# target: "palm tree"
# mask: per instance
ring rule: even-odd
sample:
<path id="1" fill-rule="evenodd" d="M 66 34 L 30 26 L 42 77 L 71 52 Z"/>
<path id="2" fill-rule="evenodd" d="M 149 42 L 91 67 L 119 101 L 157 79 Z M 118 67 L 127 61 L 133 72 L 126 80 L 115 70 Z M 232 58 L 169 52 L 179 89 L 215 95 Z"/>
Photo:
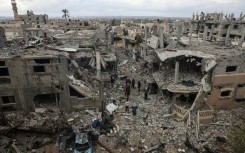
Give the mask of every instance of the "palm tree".
<path id="1" fill-rule="evenodd" d="M 63 14 L 62 18 L 65 18 L 67 22 L 67 18 L 69 18 L 69 11 L 66 9 L 64 9 L 62 10 Z"/>

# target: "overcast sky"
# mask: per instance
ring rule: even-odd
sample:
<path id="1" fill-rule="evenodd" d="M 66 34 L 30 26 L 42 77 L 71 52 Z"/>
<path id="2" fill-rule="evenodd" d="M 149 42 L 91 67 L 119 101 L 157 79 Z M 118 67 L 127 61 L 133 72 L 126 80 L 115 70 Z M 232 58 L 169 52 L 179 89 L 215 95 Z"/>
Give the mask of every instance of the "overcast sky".
<path id="1" fill-rule="evenodd" d="M 79 16 L 152 16 L 175 17 L 191 17 L 193 12 L 195 13 L 206 12 L 217 12 L 230 13 L 234 13 L 238 15 L 243 11 L 245 11 L 245 0 L 16 0 L 19 14 L 25 14 L 27 10 L 33 10 L 35 14 L 47 14 L 51 17 L 57 17 L 62 16 L 61 9 L 69 9 L 70 16 L 74 17 Z M 0 16 L 13 16 L 11 4 L 11 0 L 0 0 Z"/>

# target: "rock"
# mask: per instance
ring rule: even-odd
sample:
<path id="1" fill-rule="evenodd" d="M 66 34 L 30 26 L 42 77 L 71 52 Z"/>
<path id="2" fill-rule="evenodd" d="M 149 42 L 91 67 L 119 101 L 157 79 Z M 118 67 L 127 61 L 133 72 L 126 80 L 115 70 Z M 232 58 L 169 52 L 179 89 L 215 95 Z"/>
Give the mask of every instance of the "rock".
<path id="1" fill-rule="evenodd" d="M 70 122 L 73 122 L 74 120 L 75 119 L 71 118 L 66 121 Z"/>
<path id="2" fill-rule="evenodd" d="M 178 152 L 181 153 L 185 153 L 185 149 L 178 148 Z"/>
<path id="3" fill-rule="evenodd" d="M 207 145 L 204 145 L 203 147 L 206 151 L 208 153 L 219 153 L 217 151 L 211 148 Z"/>
<path id="4" fill-rule="evenodd" d="M 218 141 L 224 143 L 228 142 L 227 141 L 225 137 L 217 136 L 216 139 Z"/>

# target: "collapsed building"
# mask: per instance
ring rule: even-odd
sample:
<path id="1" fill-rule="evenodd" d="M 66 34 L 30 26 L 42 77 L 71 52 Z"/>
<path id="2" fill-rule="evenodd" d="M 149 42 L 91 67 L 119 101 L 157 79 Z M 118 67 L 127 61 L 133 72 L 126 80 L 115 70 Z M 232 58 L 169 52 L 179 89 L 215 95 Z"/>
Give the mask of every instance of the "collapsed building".
<path id="1" fill-rule="evenodd" d="M 190 22 L 189 35 L 195 37 L 201 38 L 205 41 L 212 41 L 216 42 L 220 44 L 230 45 L 232 43 L 235 45 L 239 45 L 241 46 L 243 41 L 244 41 L 245 30 L 244 26 L 245 22 L 244 21 L 244 16 L 242 12 L 239 17 L 235 18 L 234 14 L 225 15 L 225 17 L 223 13 L 206 13 L 206 14 L 202 12 L 199 16 L 199 14 L 193 15 L 192 19 Z"/>
<path id="2" fill-rule="evenodd" d="M 63 54 L 59 52 L 50 50 L 36 51 L 38 50 L 29 49 L 20 55 L 10 56 L 1 56 L 1 99 L 0 101 L 2 110 L 8 110 L 6 111 L 17 110 L 23 110 L 27 112 L 36 110 L 35 108 L 54 106 L 54 107 L 58 107 L 65 111 L 69 111 L 72 110 L 73 106 L 80 105 L 88 105 L 96 99 L 97 93 L 74 78 L 68 75 L 68 62 L 67 57 Z M 80 103 L 83 101 L 85 103 Z"/>
<path id="3" fill-rule="evenodd" d="M 0 27 L 0 40 L 1 44 L 7 41 L 6 39 L 5 32 L 4 28 Z"/>
<path id="4" fill-rule="evenodd" d="M 70 31 L 76 31 L 91 30 L 95 30 L 99 27 L 98 26 L 96 22 L 80 20 L 70 20 L 66 21 L 62 20 L 56 20 L 53 19 L 49 20 L 49 27 L 55 29 L 64 30 L 65 32 Z"/>
<path id="5" fill-rule="evenodd" d="M 233 115 L 233 118 L 220 119 L 222 115 L 221 109 L 229 110 L 243 107 L 245 99 L 245 60 L 244 50 L 231 47 L 216 47 L 214 43 L 204 46 L 208 37 L 212 41 L 227 41 L 233 35 L 221 27 L 228 22 L 218 19 L 223 19 L 221 14 L 211 14 L 195 17 L 189 22 L 161 22 L 140 24 L 125 28 L 115 27 L 98 29 L 97 22 L 74 20 L 65 21 L 49 20 L 46 15 L 37 16 L 31 11 L 24 16 L 18 14 L 15 0 L 12 0 L 15 22 L 24 22 L 24 24 L 18 23 L 18 29 L 25 40 L 24 44 L 17 42 L 9 48 L 5 47 L 0 50 L 0 105 L 3 119 L 6 115 L 7 125 L 7 130 L 11 129 L 25 130 L 29 132 L 39 131 L 48 132 L 52 127 L 52 134 L 63 129 L 69 129 L 60 135 L 62 140 L 52 141 L 57 150 L 57 145 L 73 151 L 86 144 L 86 149 L 92 146 L 87 137 L 84 144 L 80 141 L 84 131 L 94 131 L 100 133 L 100 139 L 111 146 L 117 152 L 132 152 L 136 148 L 149 152 L 153 150 L 160 152 L 172 145 L 169 150 L 181 152 L 187 150 L 203 150 L 207 144 L 213 144 L 214 140 L 220 132 L 225 138 L 227 130 L 223 126 L 231 126 L 232 122 L 236 115 L 227 113 L 225 117 Z M 124 97 L 125 83 L 132 78 L 142 83 L 142 89 L 135 90 L 133 86 L 129 100 L 133 116 L 124 111 L 125 103 Z M 239 22 L 233 21 L 227 28 L 232 29 L 231 25 L 238 24 L 239 29 L 236 36 L 243 43 L 245 36 L 241 32 L 243 21 L 242 14 Z M 217 31 L 226 33 L 225 37 L 209 31 L 209 27 L 214 28 L 217 24 L 219 28 Z M 181 35 L 189 36 L 192 43 L 187 44 L 182 42 Z M 194 45 L 194 36 L 203 38 L 201 46 L 197 47 L 200 42 Z M 133 25 L 133 21 L 122 21 L 122 26 Z M 68 145 L 71 138 L 75 143 L 72 147 Z M 239 115 L 244 113 L 244 109 L 236 111 Z M 41 144 L 39 141 L 29 140 L 35 144 Z M 23 110 L 29 116 L 20 115 Z M 112 152 L 108 147 L 102 145 L 107 151 Z M 42 148 L 41 145 L 36 148 L 32 146 L 28 149 Z M 103 152 L 101 148 L 98 147 L 98 152 Z M 219 124 L 219 120 L 227 122 Z M 1 128 L 2 134 L 6 127 Z M 45 41 L 46 37 L 52 40 Z M 19 148 L 23 145 L 17 143 Z M 208 133 L 211 128 L 213 133 Z M 194 29 L 188 29 L 189 25 Z"/>
<path id="6" fill-rule="evenodd" d="M 47 24 L 48 20 L 48 15 L 44 14 L 45 15 L 36 15 L 32 12 L 34 11 L 27 11 L 27 14 L 25 15 L 19 15 L 18 13 L 17 4 L 15 0 L 11 0 L 12 8 L 14 15 L 14 21 L 19 22 L 21 21 L 22 22 L 37 24 Z"/>
<path id="7" fill-rule="evenodd" d="M 185 102 L 191 104 L 188 106 L 191 106 L 200 90 L 205 90 L 206 92 L 210 89 L 208 83 L 212 82 L 206 78 L 210 78 L 211 73 L 208 72 L 216 65 L 214 56 L 206 54 L 196 51 L 181 50 L 173 51 L 166 51 L 156 50 L 157 54 L 161 62 L 159 65 L 159 71 L 153 73 L 154 78 L 158 84 L 159 88 L 165 93 L 169 92 L 172 96 L 172 103 L 180 103 Z"/>
<path id="8" fill-rule="evenodd" d="M 245 72 L 244 67 L 244 62 L 245 64 L 244 57 L 244 51 L 240 51 L 235 49 L 232 49 L 227 52 L 224 50 L 220 50 L 216 51 L 217 53 L 217 64 L 213 70 L 212 75 L 212 89 L 209 93 L 207 101 L 208 104 L 215 109 L 232 109 L 241 107 L 242 103 L 245 99 L 244 85 L 245 81 L 244 72 Z"/>
<path id="9" fill-rule="evenodd" d="M 0 93 L 1 99 L 1 106 L 2 110 L 10 111 L 13 110 L 23 110 L 27 112 L 34 111 L 36 108 L 50 106 L 57 107 L 68 112 L 75 109 L 86 107 L 95 107 L 99 106 L 98 93 L 95 89 L 98 89 L 95 78 L 99 71 L 101 75 L 101 79 L 108 82 L 110 79 L 110 75 L 115 69 L 116 57 L 114 53 L 107 49 L 110 41 L 108 36 L 105 30 L 97 31 L 91 30 L 79 32 L 81 33 L 70 32 L 63 34 L 57 34 L 52 37 L 54 43 L 46 45 L 35 31 L 35 29 L 27 28 L 25 31 L 37 40 L 28 40 L 27 46 L 19 45 L 17 41 L 17 47 L 10 52 L 7 48 L 2 49 L 1 54 L 1 86 L 3 87 Z"/>

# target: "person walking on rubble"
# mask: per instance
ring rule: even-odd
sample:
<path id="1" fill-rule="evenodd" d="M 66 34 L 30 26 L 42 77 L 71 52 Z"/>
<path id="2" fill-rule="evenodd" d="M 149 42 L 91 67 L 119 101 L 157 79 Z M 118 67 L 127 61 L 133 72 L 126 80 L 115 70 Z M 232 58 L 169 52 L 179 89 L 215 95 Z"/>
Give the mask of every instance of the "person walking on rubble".
<path id="1" fill-rule="evenodd" d="M 132 112 L 133 116 L 136 116 L 138 107 L 135 102 L 132 107 L 130 108 L 132 108 Z"/>
<path id="2" fill-rule="evenodd" d="M 141 84 L 140 80 L 139 82 L 138 80 L 138 92 L 140 92 Z"/>
<path id="3" fill-rule="evenodd" d="M 147 100 L 148 100 L 148 90 L 146 88 L 144 95 L 144 99 Z"/>
<path id="4" fill-rule="evenodd" d="M 115 81 L 115 79 L 113 75 L 111 74 L 110 78 L 111 80 L 111 86 L 112 88 Z"/>
<path id="5" fill-rule="evenodd" d="M 129 113 L 129 109 L 130 103 L 131 102 L 127 101 L 124 103 L 125 107 L 125 113 Z"/>
<path id="6" fill-rule="evenodd" d="M 127 96 L 127 102 L 129 100 L 130 90 L 130 84 L 131 83 L 127 82 L 125 93 L 125 96 Z"/>
<path id="7" fill-rule="evenodd" d="M 132 82 L 132 87 L 134 90 L 135 86 L 135 81 L 133 77 Z"/>
<path id="8" fill-rule="evenodd" d="M 127 78 L 126 81 L 126 86 L 128 82 L 130 85 L 131 83 L 131 82 L 130 78 Z"/>

